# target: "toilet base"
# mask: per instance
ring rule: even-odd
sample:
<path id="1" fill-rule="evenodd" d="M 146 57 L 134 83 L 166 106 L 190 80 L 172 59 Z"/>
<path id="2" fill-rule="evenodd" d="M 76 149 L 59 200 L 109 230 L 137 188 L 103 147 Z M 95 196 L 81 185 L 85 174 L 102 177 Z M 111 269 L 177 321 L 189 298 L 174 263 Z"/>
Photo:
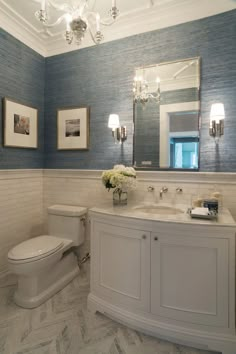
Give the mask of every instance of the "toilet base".
<path id="1" fill-rule="evenodd" d="M 79 273 L 79 269 L 76 256 L 72 253 L 69 253 L 53 266 L 48 269 L 44 269 L 41 273 L 33 276 L 18 276 L 18 288 L 15 293 L 14 298 L 16 304 L 24 308 L 33 308 L 37 307 L 43 303 L 56 293 L 62 289 Z"/>

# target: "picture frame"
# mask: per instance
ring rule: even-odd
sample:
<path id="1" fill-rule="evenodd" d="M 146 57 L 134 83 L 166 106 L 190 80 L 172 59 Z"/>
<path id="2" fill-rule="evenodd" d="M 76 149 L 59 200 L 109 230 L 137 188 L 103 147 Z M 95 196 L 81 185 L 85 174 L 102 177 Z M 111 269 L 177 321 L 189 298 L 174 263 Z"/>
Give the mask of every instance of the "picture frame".
<path id="1" fill-rule="evenodd" d="M 90 112 L 89 107 L 68 107 L 64 108 L 57 109 L 57 150 L 88 150 L 89 146 L 89 114 Z"/>
<path id="2" fill-rule="evenodd" d="M 5 97 L 3 99 L 3 138 L 3 146 L 8 147 L 27 148 L 34 149 L 38 149 L 38 109 L 34 107 L 28 106 L 9 98 Z"/>

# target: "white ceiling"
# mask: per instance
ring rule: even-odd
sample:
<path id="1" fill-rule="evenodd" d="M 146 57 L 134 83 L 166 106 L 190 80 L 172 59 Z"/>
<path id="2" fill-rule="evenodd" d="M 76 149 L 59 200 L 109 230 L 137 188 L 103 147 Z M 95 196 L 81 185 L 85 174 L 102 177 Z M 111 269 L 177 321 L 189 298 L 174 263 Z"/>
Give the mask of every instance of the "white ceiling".
<path id="1" fill-rule="evenodd" d="M 115 24 L 109 27 L 105 27 L 103 31 L 105 42 L 144 32 L 150 31 L 194 20 L 214 15 L 220 13 L 236 9 L 236 0 L 117 0 L 117 6 L 121 12 Z M 79 49 L 74 45 L 68 45 L 63 38 L 64 27 L 60 26 L 50 29 L 48 35 L 46 35 L 42 24 L 37 21 L 34 14 L 39 8 L 39 0 L 0 0 L 0 24 L 2 28 L 44 56 L 49 56 L 69 51 Z M 111 0 L 91 0 L 91 6 L 102 15 L 100 16 L 105 18 L 111 6 Z M 84 38 L 83 47 L 93 45 L 89 35 Z M 62 3 L 76 0 L 55 0 Z M 52 19 L 57 17 L 56 12 Z"/>

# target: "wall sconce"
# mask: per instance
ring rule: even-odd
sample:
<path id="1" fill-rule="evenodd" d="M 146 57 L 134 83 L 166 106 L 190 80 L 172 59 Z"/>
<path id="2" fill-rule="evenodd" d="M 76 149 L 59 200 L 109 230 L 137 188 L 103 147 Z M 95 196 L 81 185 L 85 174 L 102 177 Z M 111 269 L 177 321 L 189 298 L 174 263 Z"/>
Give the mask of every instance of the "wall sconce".
<path id="1" fill-rule="evenodd" d="M 123 143 L 127 138 L 127 133 L 126 126 L 120 126 L 119 117 L 119 115 L 115 114 L 110 114 L 109 117 L 108 123 L 108 127 L 112 129 L 112 135 L 116 143 L 116 141 Z"/>
<path id="2" fill-rule="evenodd" d="M 224 120 L 225 116 L 224 105 L 223 103 L 214 103 L 216 104 L 212 104 L 210 114 L 210 121 L 209 134 L 215 138 L 220 138 L 220 136 L 224 134 Z"/>

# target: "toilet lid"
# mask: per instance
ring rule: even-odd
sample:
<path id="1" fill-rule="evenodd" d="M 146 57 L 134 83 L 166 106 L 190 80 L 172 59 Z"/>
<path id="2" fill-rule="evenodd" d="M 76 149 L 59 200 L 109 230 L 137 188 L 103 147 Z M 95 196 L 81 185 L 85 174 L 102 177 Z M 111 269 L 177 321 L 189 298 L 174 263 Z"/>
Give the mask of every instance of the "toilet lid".
<path id="1" fill-rule="evenodd" d="M 63 242 L 62 239 L 55 237 L 46 235 L 42 235 L 25 241 L 16 246 L 10 250 L 8 254 L 8 258 L 14 260 L 23 260 L 35 258 L 40 258 L 43 256 L 49 255 L 53 253 L 59 249 L 63 246 Z"/>

